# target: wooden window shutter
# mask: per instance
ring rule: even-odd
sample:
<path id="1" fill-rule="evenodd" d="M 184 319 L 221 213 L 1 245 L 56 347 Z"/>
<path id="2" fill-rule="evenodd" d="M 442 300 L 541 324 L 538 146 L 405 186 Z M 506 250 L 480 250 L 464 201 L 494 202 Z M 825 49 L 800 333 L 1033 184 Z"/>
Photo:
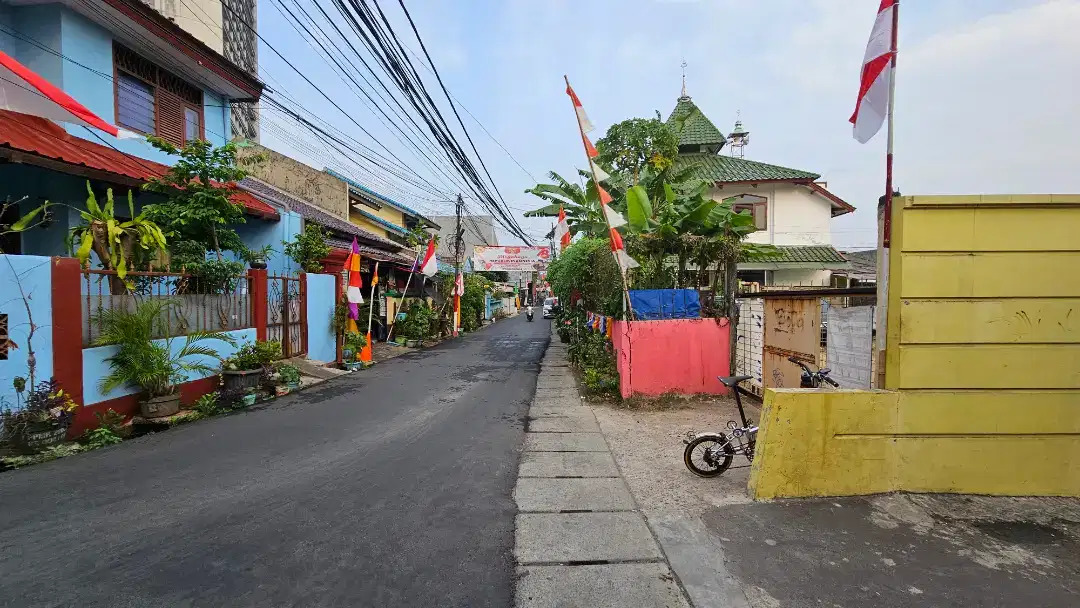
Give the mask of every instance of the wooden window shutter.
<path id="1" fill-rule="evenodd" d="M 184 105 L 180 97 L 173 93 L 159 87 L 156 92 L 157 110 L 157 135 L 176 146 L 184 146 Z"/>

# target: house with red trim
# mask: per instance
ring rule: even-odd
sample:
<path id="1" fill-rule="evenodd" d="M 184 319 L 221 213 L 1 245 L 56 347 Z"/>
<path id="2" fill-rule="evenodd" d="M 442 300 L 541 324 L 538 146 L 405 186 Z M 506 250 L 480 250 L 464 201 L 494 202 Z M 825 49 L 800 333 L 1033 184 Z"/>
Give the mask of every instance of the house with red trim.
<path id="1" fill-rule="evenodd" d="M 831 272 L 848 268 L 848 262 L 832 244 L 831 223 L 833 218 L 854 211 L 854 207 L 829 191 L 820 174 L 742 158 L 724 149 L 730 138 L 749 136 L 738 122 L 734 132 L 726 138 L 684 91 L 667 120 L 667 125 L 679 136 L 679 154 L 675 163 L 675 169 L 694 167 L 695 174 L 713 185 L 709 193 L 716 201 L 735 197 L 734 209 L 752 212 L 758 230 L 747 239 L 751 242 L 774 245 L 776 252 L 738 264 L 740 279 L 767 285 L 829 285 Z"/>

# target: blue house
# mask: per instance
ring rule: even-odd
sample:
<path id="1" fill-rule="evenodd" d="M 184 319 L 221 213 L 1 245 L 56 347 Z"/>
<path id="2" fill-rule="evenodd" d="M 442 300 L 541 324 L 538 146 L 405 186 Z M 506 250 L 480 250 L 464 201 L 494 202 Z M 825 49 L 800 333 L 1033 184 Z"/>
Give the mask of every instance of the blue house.
<path id="1" fill-rule="evenodd" d="M 107 122 L 140 134 L 156 135 L 178 146 L 193 139 L 205 139 L 218 146 L 231 140 L 230 109 L 232 102 L 258 100 L 263 88 L 258 79 L 140 0 L 67 1 L 48 3 L 25 0 L 0 0 L 0 50 L 67 94 Z M 148 177 L 162 174 L 174 160 L 141 139 L 120 139 L 88 127 L 5 110 L 0 95 L 0 201 L 21 201 L 19 206 L 10 206 L 0 224 L 6 224 L 46 200 L 69 205 L 57 208 L 48 226 L 23 235 L 8 235 L 0 245 L 5 253 L 60 255 L 67 253 L 66 235 L 79 222 L 78 209 L 85 207 L 87 180 L 99 197 L 110 187 L 121 201 L 130 189 L 138 207 L 155 199 L 139 188 Z M 233 199 L 248 211 L 245 232 L 258 242 L 262 230 L 278 237 L 280 212 L 251 194 L 240 190 Z"/>

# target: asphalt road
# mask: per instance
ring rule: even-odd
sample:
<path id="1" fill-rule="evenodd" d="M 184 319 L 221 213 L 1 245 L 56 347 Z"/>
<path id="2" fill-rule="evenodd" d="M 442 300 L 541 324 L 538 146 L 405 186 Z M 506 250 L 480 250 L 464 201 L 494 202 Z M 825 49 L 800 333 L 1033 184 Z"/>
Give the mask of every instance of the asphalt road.
<path id="1" fill-rule="evenodd" d="M 0 475 L 0 606 L 261 606 L 511 606 L 513 591 L 514 485 L 526 414 L 549 333 L 548 321 L 527 323 L 523 315 L 428 350 L 404 356 L 280 400 L 268 408 L 202 421 L 114 447 Z"/>

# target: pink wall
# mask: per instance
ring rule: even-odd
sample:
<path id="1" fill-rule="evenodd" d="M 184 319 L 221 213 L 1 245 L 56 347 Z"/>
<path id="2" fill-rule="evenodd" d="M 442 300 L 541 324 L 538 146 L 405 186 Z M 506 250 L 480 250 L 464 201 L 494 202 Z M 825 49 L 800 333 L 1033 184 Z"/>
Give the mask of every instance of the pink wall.
<path id="1" fill-rule="evenodd" d="M 729 375 L 729 323 L 727 319 L 682 319 L 649 321 L 615 321 L 612 338 L 617 354 L 621 394 L 625 398 L 635 394 L 653 396 L 669 392 L 685 394 L 726 394 L 726 388 L 715 378 Z"/>

